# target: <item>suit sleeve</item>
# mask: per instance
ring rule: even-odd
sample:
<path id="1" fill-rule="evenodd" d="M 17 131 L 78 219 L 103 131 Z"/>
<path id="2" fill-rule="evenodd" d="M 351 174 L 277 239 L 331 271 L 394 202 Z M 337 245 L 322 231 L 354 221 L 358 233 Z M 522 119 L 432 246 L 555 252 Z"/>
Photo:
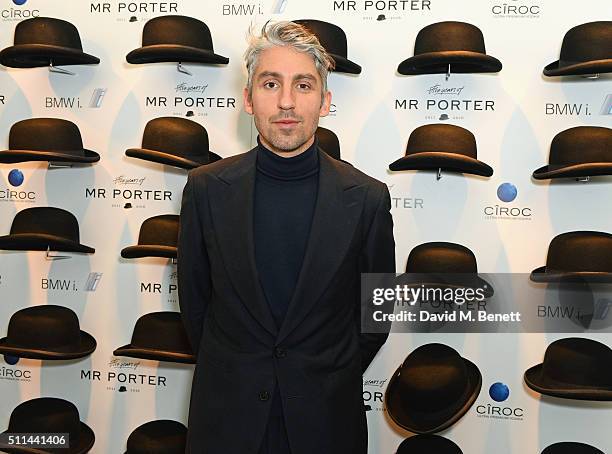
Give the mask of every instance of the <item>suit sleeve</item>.
<path id="1" fill-rule="evenodd" d="M 183 192 L 179 226 L 178 251 L 178 262 L 177 266 L 179 302 L 181 317 L 193 351 L 197 355 L 202 334 L 202 326 L 211 294 L 211 281 L 209 260 L 203 236 L 202 223 L 198 209 L 198 198 L 196 183 L 191 172 Z"/>
<path id="2" fill-rule="evenodd" d="M 395 256 L 395 243 L 393 233 L 393 219 L 390 211 L 391 207 L 390 195 L 386 185 L 382 185 L 378 201 L 378 205 L 368 230 L 362 252 L 361 267 L 361 273 L 396 273 Z M 360 340 L 362 373 L 366 371 L 373 359 L 388 337 L 388 333 L 360 333 Z M 361 317 L 357 318 L 361 325 Z"/>

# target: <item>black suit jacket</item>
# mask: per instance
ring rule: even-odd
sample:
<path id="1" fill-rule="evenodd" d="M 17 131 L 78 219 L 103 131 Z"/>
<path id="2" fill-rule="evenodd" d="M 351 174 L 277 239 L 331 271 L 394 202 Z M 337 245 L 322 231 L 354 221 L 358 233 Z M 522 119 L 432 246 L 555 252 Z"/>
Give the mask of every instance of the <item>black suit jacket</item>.
<path id="1" fill-rule="evenodd" d="M 362 374 L 387 338 L 385 334 L 360 334 L 360 272 L 395 272 L 394 241 L 389 192 L 386 185 L 368 176 L 346 163 L 335 160 L 319 149 L 319 187 L 308 244 L 294 294 L 281 327 L 277 329 L 257 276 L 253 239 L 253 200 L 256 166 L 256 149 L 192 170 L 184 190 L 181 210 L 178 259 L 179 301 L 183 322 L 197 358 L 192 386 L 189 414 L 187 452 L 195 454 L 256 454 L 264 434 L 275 385 L 279 386 L 288 437 L 293 454 L 358 454 L 367 452 L 367 428 L 362 396 Z"/>

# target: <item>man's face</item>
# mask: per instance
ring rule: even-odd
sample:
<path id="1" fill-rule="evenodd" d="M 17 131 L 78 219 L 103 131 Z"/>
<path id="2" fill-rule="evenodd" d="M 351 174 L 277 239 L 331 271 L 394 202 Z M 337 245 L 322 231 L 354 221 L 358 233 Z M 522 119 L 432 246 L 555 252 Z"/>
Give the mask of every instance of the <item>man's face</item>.
<path id="1" fill-rule="evenodd" d="M 253 116 L 262 144 L 277 154 L 288 157 L 298 155 L 312 145 L 319 118 L 328 115 L 331 101 L 331 93 L 327 91 L 322 98 L 322 82 L 315 66 L 313 58 L 308 54 L 298 52 L 289 47 L 276 46 L 265 50 L 260 54 L 253 80 L 252 93 L 250 98 L 246 87 L 243 94 L 245 111 Z"/>

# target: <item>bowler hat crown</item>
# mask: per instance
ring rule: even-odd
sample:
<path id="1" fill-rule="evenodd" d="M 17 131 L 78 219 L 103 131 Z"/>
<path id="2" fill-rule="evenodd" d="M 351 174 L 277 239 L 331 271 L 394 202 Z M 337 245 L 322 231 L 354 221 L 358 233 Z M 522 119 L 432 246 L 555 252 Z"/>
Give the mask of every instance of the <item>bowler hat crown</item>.
<path id="1" fill-rule="evenodd" d="M 560 54 L 559 67 L 568 66 L 573 64 L 608 59 L 612 59 L 612 21 L 598 21 L 582 24 L 574 27 L 567 31 L 563 39 Z"/>
<path id="2" fill-rule="evenodd" d="M 555 443 L 547 447 L 543 450 L 541 454 L 604 454 L 604 452 L 590 445 L 584 443 L 574 442 L 558 442 L 560 443 Z"/>
<path id="3" fill-rule="evenodd" d="M 604 127 L 584 126 L 578 126 L 563 131 L 557 134 L 553 139 L 550 146 L 549 163 L 549 167 L 563 167 L 578 164 L 602 162 L 612 163 L 612 129 Z"/>
<path id="4" fill-rule="evenodd" d="M 8 432 L 15 433 L 68 433 L 70 445 L 75 444 L 81 435 L 81 424 L 78 410 L 74 404 L 63 399 L 48 397 L 43 397 L 28 400 L 19 404 L 12 412 L 9 421 Z"/>
<path id="5" fill-rule="evenodd" d="M 400 392 L 400 399 L 405 408 L 413 408 L 420 411 L 441 410 L 461 400 L 469 386 L 468 387 L 469 377 L 465 362 L 455 350 L 443 344 L 429 344 L 418 348 L 406 358 L 400 369 L 397 385 Z"/>
<path id="6" fill-rule="evenodd" d="M 541 371 L 541 376 L 559 383 L 564 383 L 572 386 L 587 387 L 600 387 L 612 392 L 612 349 L 601 343 L 587 338 L 564 338 L 551 343 L 546 350 Z"/>
<path id="7" fill-rule="evenodd" d="M 486 54 L 484 37 L 480 29 L 472 24 L 454 21 L 446 21 L 429 25 L 420 30 L 415 40 L 414 55 L 436 52 L 459 51 L 468 51 Z"/>
<path id="8" fill-rule="evenodd" d="M 465 246 L 459 244 L 447 242 L 431 242 L 421 244 L 412 249 L 409 255 L 406 266 L 406 273 L 477 273 L 477 267 L 476 258 L 473 252 Z"/>
<path id="9" fill-rule="evenodd" d="M 347 56 L 347 38 L 345 32 L 338 26 L 334 24 L 318 20 L 310 19 L 305 19 L 303 20 L 296 20 L 295 22 L 305 27 L 312 33 L 317 36 L 320 43 L 329 54 L 336 54 L 345 57 Z"/>
<path id="10" fill-rule="evenodd" d="M 132 348 L 143 348 L 149 350 L 157 350 L 162 351 L 191 353 L 191 348 L 178 312 L 153 312 L 141 316 L 137 321 L 133 330 L 131 341 Z"/>
<path id="11" fill-rule="evenodd" d="M 553 272 L 597 272 L 612 273 L 612 235 L 604 232 L 586 231 L 576 231 L 561 234 L 552 239 L 549 246 L 546 263 L 546 273 Z"/>
<path id="12" fill-rule="evenodd" d="M 126 454 L 181 454 L 185 453 L 187 428 L 179 422 L 171 420 L 154 420 L 141 425 L 132 432 L 128 438 L 127 443 L 127 450 Z"/>
<path id="13" fill-rule="evenodd" d="M 406 149 L 405 155 L 407 156 L 423 152 L 441 152 L 452 153 L 477 159 L 477 153 L 476 140 L 473 134 L 468 130 L 458 126 L 447 124 L 430 124 L 416 128 L 410 135 Z"/>
<path id="14" fill-rule="evenodd" d="M 53 350 L 65 348 L 75 350 L 79 350 L 81 346 L 81 334 L 78 317 L 70 308 L 54 305 L 43 305 L 24 308 L 14 313 L 10 318 L 6 338 L 9 344 L 25 349 L 48 350 Z"/>
<path id="15" fill-rule="evenodd" d="M 318 146 L 329 155 L 338 160 L 341 158 L 339 140 L 336 134 L 332 131 L 328 129 L 321 127 L 317 127 L 316 133 L 316 137 L 318 141 Z"/>
<path id="16" fill-rule="evenodd" d="M 418 435 L 412 436 L 404 440 L 398 447 L 396 454 L 462 454 L 461 449 L 452 441 L 439 435 L 429 434 Z"/>
<path id="17" fill-rule="evenodd" d="M 333 70 L 336 72 L 342 72 L 352 74 L 360 74 L 362 69 L 361 66 L 348 59 L 347 38 L 345 32 L 338 26 L 334 24 L 318 20 L 310 19 L 300 19 L 293 22 L 303 26 L 316 36 L 320 44 L 333 59 L 335 63 Z"/>
<path id="18" fill-rule="evenodd" d="M 159 215 L 147 219 L 142 223 L 139 234 L 138 243 L 140 245 L 157 245 L 173 247 L 177 247 L 179 228 L 179 215 Z"/>
<path id="19" fill-rule="evenodd" d="M 160 117 L 149 121 L 146 125 L 143 135 L 142 144 L 142 148 L 159 151 L 176 156 L 193 159 L 194 156 L 205 156 L 209 149 L 209 141 L 206 129 L 201 125 L 193 121 L 178 117 Z"/>
<path id="20" fill-rule="evenodd" d="M 79 226 L 76 217 L 71 213 L 65 210 L 54 207 L 32 207 L 19 211 L 15 216 L 12 223 L 10 231 L 10 235 L 21 234 L 38 234 L 51 235 L 64 238 L 77 243 L 79 242 Z"/>
<path id="21" fill-rule="evenodd" d="M 14 45 L 39 44 L 71 48 L 82 52 L 82 45 L 78 30 L 73 24 L 61 19 L 46 17 L 36 17 L 29 19 L 23 20 L 16 25 L 14 35 Z"/>
<path id="22" fill-rule="evenodd" d="M 161 45 L 169 44 L 186 46 L 213 51 L 213 43 L 211 33 L 207 25 L 203 22 L 195 18 L 191 17 L 176 15 L 167 15 L 153 18 L 146 22 L 143 28 L 142 39 L 142 46 Z"/>
<path id="23" fill-rule="evenodd" d="M 77 125 L 70 121 L 56 118 L 33 118 L 19 121 L 12 125 L 9 134 L 9 149 L 14 150 L 48 151 L 53 152 L 61 152 L 68 155 L 81 156 L 85 155 L 81 134 Z"/>

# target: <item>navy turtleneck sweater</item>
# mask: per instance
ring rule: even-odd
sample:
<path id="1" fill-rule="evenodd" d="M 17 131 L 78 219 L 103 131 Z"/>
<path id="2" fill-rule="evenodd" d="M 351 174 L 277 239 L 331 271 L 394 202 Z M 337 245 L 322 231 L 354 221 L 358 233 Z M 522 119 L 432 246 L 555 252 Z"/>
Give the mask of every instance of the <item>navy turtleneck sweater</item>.
<path id="1" fill-rule="evenodd" d="M 260 282 L 278 328 L 282 323 L 289 303 L 292 298 L 302 264 L 306 248 L 316 201 L 318 185 L 319 160 L 316 140 L 314 144 L 299 155 L 287 158 L 279 156 L 266 148 L 258 140 L 259 146 L 257 151 L 254 202 L 254 235 L 256 264 Z"/>
<path id="2" fill-rule="evenodd" d="M 260 282 L 277 326 L 280 328 L 296 286 L 307 246 L 318 190 L 319 159 L 316 139 L 314 144 L 302 153 L 294 157 L 285 158 L 277 155 L 263 146 L 258 138 L 254 200 L 254 236 L 256 265 Z M 280 393 L 277 385 L 272 396 L 272 404 L 266 431 L 258 454 L 291 454 L 284 421 Z"/>

